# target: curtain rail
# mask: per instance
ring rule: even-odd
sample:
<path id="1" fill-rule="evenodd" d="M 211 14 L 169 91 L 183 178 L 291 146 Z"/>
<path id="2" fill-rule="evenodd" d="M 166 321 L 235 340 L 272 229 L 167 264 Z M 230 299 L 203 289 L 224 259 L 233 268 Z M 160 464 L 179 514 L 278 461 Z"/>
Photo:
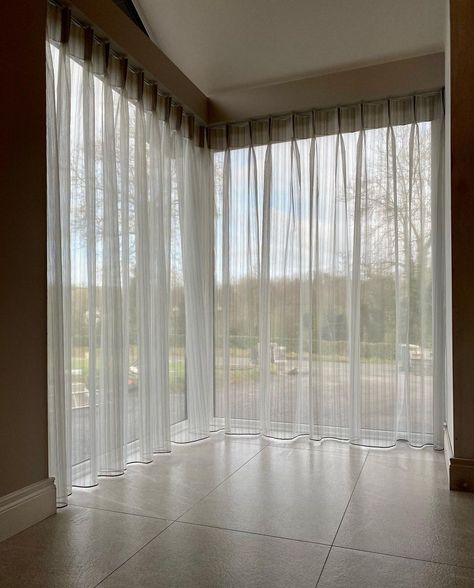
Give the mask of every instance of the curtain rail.
<path id="1" fill-rule="evenodd" d="M 155 80 L 146 79 L 143 71 L 129 64 L 128 56 L 118 53 L 112 49 L 109 40 L 96 35 L 92 27 L 82 22 L 72 15 L 70 8 L 62 5 L 54 0 L 48 0 L 48 28 L 49 40 L 58 46 L 67 42 L 71 56 L 82 62 L 87 61 L 92 63 L 93 72 L 98 75 L 107 75 L 112 81 L 112 85 L 118 88 L 125 88 L 130 99 L 142 101 L 146 110 L 156 112 L 161 120 L 168 122 L 172 130 L 181 131 L 186 138 L 191 139 L 200 147 L 205 147 L 205 127 L 197 124 L 194 115 L 185 111 L 182 105 L 177 102 L 171 96 L 161 93 Z"/>
<path id="2" fill-rule="evenodd" d="M 193 114 L 185 111 L 171 96 L 161 93 L 156 82 L 145 78 L 144 72 L 129 63 L 128 57 L 113 50 L 109 41 L 96 35 L 92 27 L 82 22 L 71 14 L 71 10 L 55 0 L 49 0 L 48 27 L 50 38 L 56 44 L 69 43 L 71 55 L 80 60 L 92 62 L 93 71 L 98 75 L 109 75 L 114 86 L 126 88 L 128 97 L 133 100 L 142 100 L 146 110 L 156 111 L 160 119 L 168 122 L 173 130 L 181 130 L 186 138 L 192 139 L 201 147 L 207 146 L 215 150 L 241 148 L 291 140 L 331 135 L 340 132 L 353 132 L 363 129 L 369 129 L 434 120 L 444 117 L 443 88 L 437 91 L 341 106 L 303 112 L 294 112 L 237 122 L 205 126 L 198 125 Z M 367 120 L 373 121 L 368 126 Z"/>
<path id="3" fill-rule="evenodd" d="M 255 146 L 301 139 L 394 126 L 438 120 L 444 118 L 444 88 L 438 90 L 406 96 L 364 102 L 302 112 L 293 112 L 230 123 L 207 126 L 207 143 L 210 148 L 216 150 L 245 148 L 251 145 Z"/>

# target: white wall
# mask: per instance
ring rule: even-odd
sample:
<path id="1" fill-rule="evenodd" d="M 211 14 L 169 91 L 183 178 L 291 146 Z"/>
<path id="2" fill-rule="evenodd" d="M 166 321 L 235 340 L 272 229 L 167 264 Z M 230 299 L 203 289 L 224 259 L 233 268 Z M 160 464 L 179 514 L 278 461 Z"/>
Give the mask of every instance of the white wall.
<path id="1" fill-rule="evenodd" d="M 375 100 L 439 89 L 444 86 L 444 56 L 442 52 L 418 57 L 391 62 L 283 83 L 224 92 L 209 96 L 209 123 L 237 121 L 272 114 L 302 111 L 356 103 L 362 101 Z"/>

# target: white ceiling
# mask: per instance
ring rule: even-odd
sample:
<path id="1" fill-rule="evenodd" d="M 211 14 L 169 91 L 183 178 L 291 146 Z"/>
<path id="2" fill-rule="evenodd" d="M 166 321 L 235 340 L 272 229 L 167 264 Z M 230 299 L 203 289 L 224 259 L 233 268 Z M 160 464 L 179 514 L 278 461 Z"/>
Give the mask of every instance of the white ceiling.
<path id="1" fill-rule="evenodd" d="M 209 97 L 224 90 L 277 83 L 442 51 L 444 44 L 445 0 L 133 0 L 152 39 L 183 72 Z"/>

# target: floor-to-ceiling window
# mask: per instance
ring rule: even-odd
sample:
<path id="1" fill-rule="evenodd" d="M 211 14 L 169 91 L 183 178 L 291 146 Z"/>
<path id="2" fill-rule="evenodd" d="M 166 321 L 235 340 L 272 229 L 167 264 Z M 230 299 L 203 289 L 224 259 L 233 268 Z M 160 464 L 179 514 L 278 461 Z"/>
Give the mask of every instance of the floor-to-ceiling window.
<path id="1" fill-rule="evenodd" d="M 196 267 L 208 250 L 208 270 L 211 271 L 212 233 L 204 229 L 206 221 L 212 226 L 212 196 L 209 152 L 204 147 L 204 131 L 183 108 L 158 92 L 156 85 L 145 81 L 142 73 L 128 67 L 127 59 L 113 52 L 87 28 L 72 20 L 68 10 L 51 5 L 49 11 L 47 50 L 48 112 L 48 277 L 49 423 L 51 472 L 56 478 L 59 502 L 66 502 L 72 486 L 94 486 L 100 476 L 122 475 L 128 462 L 151 462 L 154 453 L 171 451 L 171 441 L 186 442 L 208 435 L 212 384 L 210 338 L 212 280 Z"/>
<path id="2" fill-rule="evenodd" d="M 155 453 L 171 451 L 171 444 L 196 441 L 221 428 L 232 434 L 257 434 L 288 439 L 304 434 L 313 439 L 332 437 L 366 445 L 388 447 L 403 439 L 418 447 L 429 443 L 441 448 L 442 404 L 444 381 L 444 224 L 441 167 L 443 111 L 441 92 L 205 128 L 187 114 L 87 29 L 71 22 L 55 7 L 47 45 L 48 101 L 48 292 L 50 463 L 63 501 L 73 485 L 94 486 L 100 476 L 122 475 L 128 462 L 151 462 Z"/>
<path id="3" fill-rule="evenodd" d="M 415 445 L 440 444 L 441 382 L 433 384 L 433 345 L 442 346 L 442 341 L 433 342 L 433 328 L 441 318 L 433 313 L 433 300 L 440 288 L 433 280 L 433 240 L 442 241 L 442 225 L 431 222 L 443 199 L 439 175 L 442 109 L 439 95 L 325 111 L 325 127 L 310 138 L 297 138 L 295 117 L 276 118 L 294 137 L 252 145 L 251 124 L 227 128 L 227 149 L 214 151 L 216 214 L 215 246 L 216 414 L 224 418 L 227 432 L 260 432 L 285 439 L 308 433 L 312 438 L 334 437 L 374 446 L 388 446 L 403 438 Z"/>

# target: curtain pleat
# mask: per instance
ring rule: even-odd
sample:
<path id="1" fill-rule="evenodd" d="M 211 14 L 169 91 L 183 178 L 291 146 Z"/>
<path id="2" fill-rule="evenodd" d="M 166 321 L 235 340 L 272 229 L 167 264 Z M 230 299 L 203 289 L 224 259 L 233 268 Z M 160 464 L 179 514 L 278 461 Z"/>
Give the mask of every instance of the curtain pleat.
<path id="1" fill-rule="evenodd" d="M 198 149 L 189 141 L 184 141 L 177 135 L 175 139 L 177 189 L 180 214 L 180 222 L 184 284 L 186 348 L 186 380 L 187 426 L 173 435 L 173 440 L 177 442 L 187 442 L 204 438 L 209 435 L 213 384 L 212 351 L 212 243 L 213 203 L 209 180 L 210 168 L 209 155 L 197 153 Z"/>
<path id="2" fill-rule="evenodd" d="M 47 39 L 48 247 L 48 379 L 50 472 L 56 479 L 59 504 L 65 505 L 73 486 L 96 486 L 100 476 L 121 476 L 130 462 L 151 462 L 155 453 L 171 451 L 172 444 L 200 440 L 222 427 L 229 434 L 259 434 L 288 440 L 304 434 L 315 440 L 331 437 L 369 446 L 389 447 L 401 438 L 418 447 L 429 443 L 442 448 L 443 397 L 449 370 L 446 313 L 447 266 L 446 207 L 443 194 L 443 111 L 440 93 L 275 117 L 206 129 L 197 127 L 193 117 L 158 91 L 90 31 L 68 21 L 67 13 L 52 6 Z"/>
<path id="3" fill-rule="evenodd" d="M 148 113 L 147 129 L 150 154 L 148 170 L 149 184 L 149 250 L 150 260 L 156 260 L 152 264 L 149 278 L 151 290 L 151 311 L 150 322 L 151 336 L 150 347 L 151 351 L 150 366 L 152 373 L 151 381 L 156 383 L 156 389 L 163 391 L 169 391 L 169 364 L 168 353 L 169 341 L 170 277 L 170 212 L 171 208 L 170 157 L 169 138 L 164 124 L 159 122 L 155 113 Z M 151 409 L 152 425 L 153 452 L 165 452 L 170 450 L 170 405 L 168 393 L 155 394 L 151 393 Z"/>
<path id="4" fill-rule="evenodd" d="M 58 129 L 56 121 L 56 94 L 54 80 L 54 66 L 50 48 L 47 44 L 46 51 L 47 94 L 47 143 L 48 147 L 47 170 L 48 195 L 47 202 L 47 262 L 48 273 L 47 280 L 48 291 L 47 304 L 48 326 L 48 414 L 49 458 L 50 470 L 56 481 L 58 505 L 66 504 L 70 486 L 70 465 L 65 441 L 66 437 L 66 392 L 63 345 L 64 345 L 62 253 L 61 222 L 61 205 L 59 173 Z"/>
<path id="5" fill-rule="evenodd" d="M 111 55 L 108 66 L 98 72 L 93 60 L 78 60 L 66 38 L 59 44 L 47 40 L 48 204 L 48 261 L 49 439 L 51 475 L 56 478 L 58 504 L 65 505 L 73 486 L 89 487 L 97 484 L 100 476 L 121 476 L 130 462 L 151 462 L 154 453 L 171 451 L 171 441 L 186 442 L 207 437 L 213 420 L 213 217 L 212 162 L 210 152 L 200 146 L 201 136 L 189 116 L 183 116 L 181 107 L 170 105 L 173 129 L 166 119 L 166 112 L 146 109 L 142 98 L 143 76 L 126 70 L 126 62 Z M 75 51 L 81 46 L 79 33 L 75 30 Z M 147 98 L 150 108 L 158 102 Z"/>
<path id="6" fill-rule="evenodd" d="M 328 112 L 336 126 L 314 137 L 304 119 L 278 116 L 262 131 L 274 140 L 261 146 L 256 133 L 247 133 L 245 125 L 229 125 L 225 137 L 210 129 L 210 139 L 228 149 L 214 151 L 214 173 L 216 206 L 216 247 L 215 298 L 216 409 L 228 433 L 258 433 L 287 440 L 304 434 L 316 439 L 331 437 L 369 446 L 388 447 L 402 439 L 417 447 L 430 443 L 442 448 L 443 392 L 446 377 L 444 299 L 445 277 L 444 210 L 440 160 L 442 149 L 442 107 L 440 94 L 338 109 Z"/>

